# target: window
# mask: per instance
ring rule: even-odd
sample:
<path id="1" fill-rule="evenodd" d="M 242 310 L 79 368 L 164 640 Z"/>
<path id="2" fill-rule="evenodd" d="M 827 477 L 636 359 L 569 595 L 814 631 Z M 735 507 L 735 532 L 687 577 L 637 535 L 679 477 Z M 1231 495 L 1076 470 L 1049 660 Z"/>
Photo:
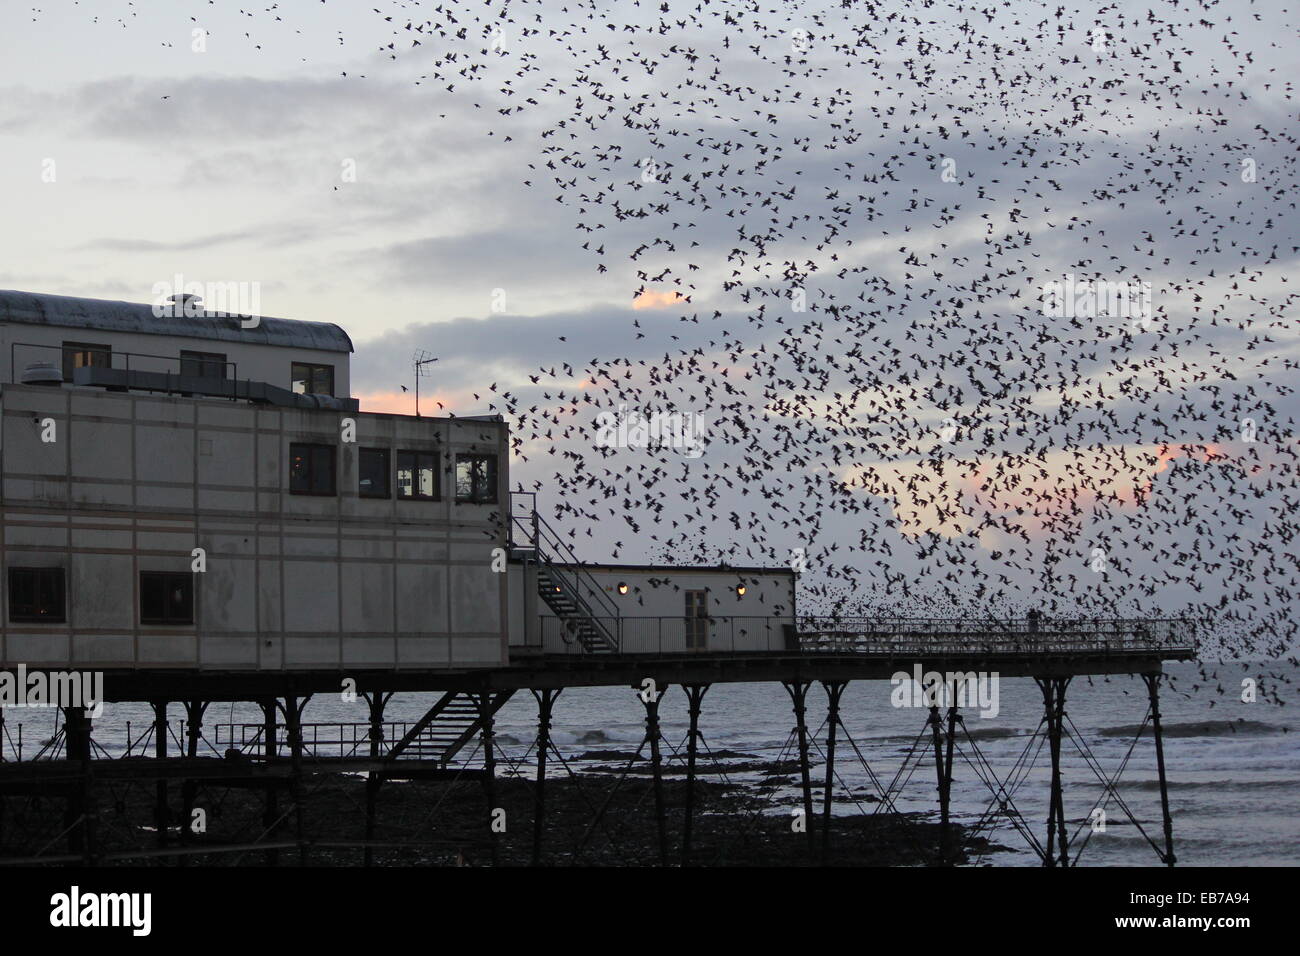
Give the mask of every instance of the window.
<path id="1" fill-rule="evenodd" d="M 9 620 L 13 622 L 32 622 L 65 623 L 65 581 L 63 568 L 28 568 L 10 567 L 8 578 Z"/>
<path id="2" fill-rule="evenodd" d="M 140 572 L 140 619 L 142 624 L 193 624 L 193 575 L 186 572 Z"/>
<path id="3" fill-rule="evenodd" d="M 703 590 L 688 590 L 684 592 L 685 598 L 685 607 L 686 627 L 685 636 L 687 649 L 706 649 L 708 640 L 708 625 L 706 601 L 707 592 Z"/>
<path id="4" fill-rule="evenodd" d="M 334 392 L 334 367 L 330 365 L 293 362 L 292 367 L 292 390 L 296 393 L 319 394 L 332 396 Z"/>
<path id="5" fill-rule="evenodd" d="M 64 342 L 62 346 L 62 366 L 64 381 L 70 383 L 73 379 L 74 369 L 85 367 L 111 367 L 111 346 L 71 342 Z"/>
<path id="6" fill-rule="evenodd" d="M 330 496 L 336 494 L 335 461 L 335 448 L 331 445 L 302 443 L 290 443 L 290 493 L 297 494 Z"/>
<path id="7" fill-rule="evenodd" d="M 439 453 L 433 452 L 397 451 L 397 490 L 399 498 L 434 500 L 439 498 L 438 466 Z"/>
<path id="8" fill-rule="evenodd" d="M 456 502 L 493 503 L 497 502 L 497 456 L 488 454 L 462 454 L 456 456 Z"/>
<path id="9" fill-rule="evenodd" d="M 226 354 L 182 350 L 180 354 L 180 373 L 185 376 L 216 378 L 227 378 L 226 368 L 227 362 Z"/>
<path id="10" fill-rule="evenodd" d="M 361 448 L 359 454 L 359 469 L 358 492 L 359 496 L 373 498 L 390 498 L 390 454 L 389 449 Z"/>

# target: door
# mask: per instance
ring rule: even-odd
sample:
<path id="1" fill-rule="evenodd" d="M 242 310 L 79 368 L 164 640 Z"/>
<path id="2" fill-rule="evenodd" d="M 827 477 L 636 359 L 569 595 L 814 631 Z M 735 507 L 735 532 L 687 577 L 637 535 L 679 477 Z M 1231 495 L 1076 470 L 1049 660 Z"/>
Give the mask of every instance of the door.
<path id="1" fill-rule="evenodd" d="M 685 590 L 685 637 L 687 650 L 702 650 L 707 648 L 708 640 L 708 627 L 706 597 L 706 590 Z"/>

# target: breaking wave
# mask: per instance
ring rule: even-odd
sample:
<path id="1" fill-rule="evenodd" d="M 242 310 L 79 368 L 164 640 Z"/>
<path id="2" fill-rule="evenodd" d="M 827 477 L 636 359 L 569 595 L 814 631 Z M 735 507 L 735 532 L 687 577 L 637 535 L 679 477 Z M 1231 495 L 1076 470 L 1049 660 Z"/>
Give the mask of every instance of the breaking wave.
<path id="1" fill-rule="evenodd" d="M 1289 732 L 1289 727 L 1239 719 L 1235 721 L 1204 721 L 1166 724 L 1162 726 L 1162 737 L 1221 737 L 1244 736 L 1270 736 Z M 1114 737 L 1131 737 L 1137 734 L 1140 724 L 1129 724 L 1103 728 L 1096 732 L 1101 736 Z M 1151 733 L 1149 726 L 1146 735 Z"/>

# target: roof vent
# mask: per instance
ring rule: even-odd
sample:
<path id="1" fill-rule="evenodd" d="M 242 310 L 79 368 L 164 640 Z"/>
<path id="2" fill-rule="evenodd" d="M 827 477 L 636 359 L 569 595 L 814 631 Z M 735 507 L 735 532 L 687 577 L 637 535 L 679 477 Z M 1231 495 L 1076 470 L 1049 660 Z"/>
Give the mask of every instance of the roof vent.
<path id="1" fill-rule="evenodd" d="M 204 315 L 205 311 L 202 296 L 194 293 L 180 293 L 169 296 L 167 300 L 171 305 L 171 314 L 175 316 L 187 316 L 191 317 Z"/>
<path id="2" fill-rule="evenodd" d="M 21 383 L 27 385 L 38 385 L 61 386 L 63 382 L 63 376 L 61 370 L 52 363 L 46 362 L 36 362 L 28 365 L 24 370 L 21 377 Z"/>

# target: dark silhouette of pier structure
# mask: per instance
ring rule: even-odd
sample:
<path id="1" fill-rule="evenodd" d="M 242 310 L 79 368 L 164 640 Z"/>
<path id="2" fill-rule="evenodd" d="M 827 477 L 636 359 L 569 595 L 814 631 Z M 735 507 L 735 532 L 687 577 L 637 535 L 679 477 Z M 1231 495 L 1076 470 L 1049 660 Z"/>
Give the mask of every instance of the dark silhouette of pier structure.
<path id="1" fill-rule="evenodd" d="M 557 700 L 566 688 L 622 685 L 644 713 L 645 735 L 632 763 L 652 781 L 658 864 L 692 865 L 707 690 L 716 683 L 781 682 L 790 697 L 794 719 L 787 747 L 798 763 L 807 863 L 825 860 L 834 840 L 833 802 L 837 759 L 859 760 L 875 787 L 875 812 L 894 813 L 901 788 L 925 763 L 933 763 L 939 838 L 927 861 L 948 866 L 964 859 L 950 815 L 954 760 L 960 756 L 988 787 L 989 808 L 968 836 L 1009 824 L 1048 867 L 1075 865 L 1089 837 L 1069 833 L 1061 771 L 1063 741 L 1072 741 L 1103 786 L 1099 808 L 1115 802 L 1167 866 L 1175 862 L 1159 706 L 1162 663 L 1196 658 L 1191 626 L 1171 620 L 1048 621 L 1034 614 L 1024 620 L 878 620 L 809 617 L 795 620 L 782 650 L 644 654 L 602 653 L 538 654 L 502 667 L 457 671 L 105 672 L 106 700 L 151 702 L 156 720 L 115 758 L 92 741 L 90 722 L 81 709 L 65 709 L 62 729 L 29 756 L 13 726 L 0 723 L 0 864 L 97 864 L 131 860 L 220 863 L 253 855 L 274 864 L 289 849 L 306 863 L 315 849 L 355 850 L 368 866 L 385 842 L 374 839 L 386 782 L 398 780 L 477 780 L 483 791 L 482 840 L 493 863 L 499 835 L 492 822 L 501 753 L 494 734 L 494 716 L 515 694 L 530 693 L 537 706 L 536 734 L 528 753 L 533 797 L 530 858 L 534 865 L 548 862 L 547 781 L 556 771 L 571 772 L 551 733 Z M 888 784 L 875 774 L 842 720 L 841 699 L 850 681 L 884 681 L 917 667 L 941 675 L 983 674 L 1033 678 L 1042 694 L 1042 718 L 1014 772 L 1001 779 L 966 728 L 958 686 L 933 699 L 902 769 Z M 1128 759 L 1113 773 L 1103 769 L 1067 715 L 1067 693 L 1075 677 L 1140 674 L 1147 687 L 1146 714 L 1136 736 L 1150 729 L 1154 739 L 1163 832 L 1149 836 L 1124 801 L 1117 784 Z M 365 775 L 365 839 L 344 844 L 313 839 L 306 776 L 327 773 Z M 246 842 L 219 846 L 199 839 L 192 822 L 199 788 L 221 787 L 263 792 L 262 832 Z M 133 849 L 105 852 L 100 843 L 102 789 L 154 783 L 154 827 Z M 686 694 L 690 726 L 684 744 L 684 798 L 677 852 L 672 852 L 664 786 L 665 754 L 658 706 L 673 684 Z M 34 798 L 65 801 L 64 827 L 34 846 L 16 844 L 5 831 L 5 806 Z M 368 707 L 368 722 L 304 724 L 303 709 L 313 695 L 337 695 L 347 679 Z M 1049 812 L 1040 829 L 1015 806 L 1016 788 L 1044 745 L 1051 763 Z M 437 700 L 418 721 L 387 722 L 385 712 L 395 693 L 436 692 Z M 260 724 L 205 722 L 211 704 L 254 701 L 263 710 Z M 826 698 L 827 716 L 822 728 L 809 727 L 808 704 L 817 684 Z M 813 749 L 822 757 L 821 807 L 814 806 Z M 182 704 L 187 718 L 174 731 L 167 718 L 168 703 Z M 589 837 L 609 807 L 608 797 L 592 812 Z M 180 817 L 170 803 L 179 783 Z"/>

